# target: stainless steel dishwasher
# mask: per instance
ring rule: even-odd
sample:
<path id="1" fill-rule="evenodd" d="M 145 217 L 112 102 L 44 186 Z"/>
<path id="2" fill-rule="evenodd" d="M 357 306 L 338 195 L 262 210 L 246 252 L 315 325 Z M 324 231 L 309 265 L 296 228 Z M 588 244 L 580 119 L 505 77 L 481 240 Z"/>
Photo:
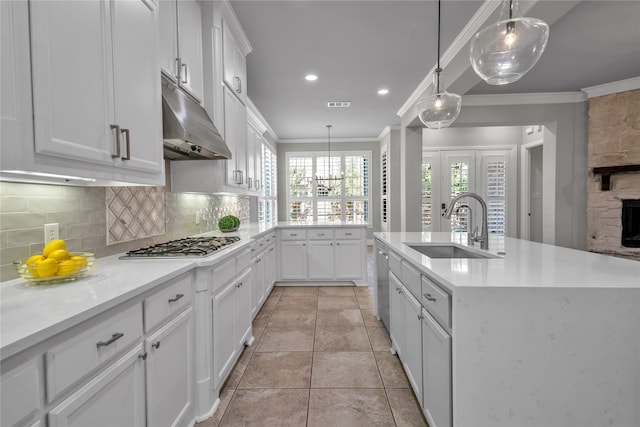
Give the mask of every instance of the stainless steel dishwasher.
<path id="1" fill-rule="evenodd" d="M 390 327 L 389 314 L 389 260 L 388 247 L 376 239 L 374 248 L 375 252 L 376 282 L 376 299 L 378 316 L 382 321 L 388 332 Z"/>

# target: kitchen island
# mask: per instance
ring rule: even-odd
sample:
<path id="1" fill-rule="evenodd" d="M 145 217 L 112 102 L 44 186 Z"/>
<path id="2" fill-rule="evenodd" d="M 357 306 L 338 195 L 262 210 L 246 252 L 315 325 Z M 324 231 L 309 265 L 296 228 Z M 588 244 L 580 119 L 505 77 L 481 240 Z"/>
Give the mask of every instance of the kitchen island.
<path id="1" fill-rule="evenodd" d="M 388 247 L 390 263 L 391 336 L 430 425 L 479 426 L 589 426 L 593 425 L 640 426 L 640 262 L 509 238 L 492 237 L 487 251 L 468 246 L 466 233 L 375 233 L 375 245 Z M 469 250 L 480 258 L 437 258 L 426 256 L 409 246 L 454 246 Z M 417 301 L 418 317 L 422 322 L 412 340 L 410 335 L 416 327 L 407 315 Z M 450 394 L 448 401 L 442 401 L 441 391 Z M 414 341 L 422 339 L 422 347 L 416 349 Z M 398 334 L 398 322 L 403 326 L 402 334 Z M 417 288 L 413 278 L 416 274 L 419 278 Z M 421 350 L 418 362 L 411 362 Z M 443 385 L 437 390 L 433 389 L 434 383 Z"/>

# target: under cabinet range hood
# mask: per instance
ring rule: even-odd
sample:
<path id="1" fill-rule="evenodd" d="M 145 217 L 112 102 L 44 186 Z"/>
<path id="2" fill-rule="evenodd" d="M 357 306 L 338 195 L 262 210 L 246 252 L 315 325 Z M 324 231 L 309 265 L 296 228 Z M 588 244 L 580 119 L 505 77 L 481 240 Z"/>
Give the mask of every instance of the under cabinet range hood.
<path id="1" fill-rule="evenodd" d="M 164 157 L 171 160 L 231 159 L 232 155 L 220 134 L 204 109 L 193 97 L 177 85 L 173 80 L 162 73 L 162 105 Z"/>

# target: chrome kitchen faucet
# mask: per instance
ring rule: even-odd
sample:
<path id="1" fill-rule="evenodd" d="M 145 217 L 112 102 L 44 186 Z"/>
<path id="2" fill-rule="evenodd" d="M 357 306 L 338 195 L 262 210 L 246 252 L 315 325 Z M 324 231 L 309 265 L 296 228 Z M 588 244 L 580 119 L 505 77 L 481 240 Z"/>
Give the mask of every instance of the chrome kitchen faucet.
<path id="1" fill-rule="evenodd" d="M 482 208 L 482 234 L 478 236 L 477 229 L 472 232 L 470 237 L 473 242 L 481 242 L 481 249 L 489 249 L 488 238 L 488 230 L 487 219 L 488 213 L 486 204 L 482 197 L 475 193 L 469 192 L 464 192 L 454 197 L 451 201 L 449 205 L 442 214 L 445 218 L 450 219 L 453 212 L 453 208 L 456 202 L 457 202 L 461 199 L 469 197 L 477 200 L 480 204 Z M 462 205 L 468 207 L 468 205 Z"/>

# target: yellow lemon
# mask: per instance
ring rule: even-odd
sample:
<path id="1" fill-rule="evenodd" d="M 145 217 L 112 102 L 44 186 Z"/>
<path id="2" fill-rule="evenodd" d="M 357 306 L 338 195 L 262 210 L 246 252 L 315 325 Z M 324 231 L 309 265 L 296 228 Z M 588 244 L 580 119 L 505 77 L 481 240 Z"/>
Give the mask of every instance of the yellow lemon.
<path id="1" fill-rule="evenodd" d="M 50 277 L 55 275 L 58 269 L 58 264 L 56 260 L 52 259 L 44 259 L 36 264 L 36 268 L 38 277 L 43 278 Z"/>
<path id="2" fill-rule="evenodd" d="M 68 260 L 61 261 L 58 265 L 57 275 L 60 276 L 70 275 L 76 273 L 80 267 L 80 264 L 76 261 L 72 259 Z"/>
<path id="3" fill-rule="evenodd" d="M 34 255 L 27 259 L 25 263 L 27 267 L 28 272 L 30 273 L 32 277 L 38 277 L 37 268 L 37 264 L 46 258 L 42 255 L 37 254 L 39 255 Z"/>
<path id="4" fill-rule="evenodd" d="M 44 256 L 47 257 L 53 252 L 57 250 L 66 250 L 66 244 L 64 240 L 59 239 L 57 240 L 53 240 L 49 242 L 44 246 L 43 253 Z"/>
<path id="5" fill-rule="evenodd" d="M 88 263 L 88 261 L 86 257 L 82 256 L 72 256 L 71 259 L 79 264 L 79 267 L 86 267 Z"/>
<path id="6" fill-rule="evenodd" d="M 59 249 L 53 251 L 49 254 L 47 258 L 56 260 L 57 261 L 62 261 L 70 259 L 73 255 L 64 249 Z"/>

